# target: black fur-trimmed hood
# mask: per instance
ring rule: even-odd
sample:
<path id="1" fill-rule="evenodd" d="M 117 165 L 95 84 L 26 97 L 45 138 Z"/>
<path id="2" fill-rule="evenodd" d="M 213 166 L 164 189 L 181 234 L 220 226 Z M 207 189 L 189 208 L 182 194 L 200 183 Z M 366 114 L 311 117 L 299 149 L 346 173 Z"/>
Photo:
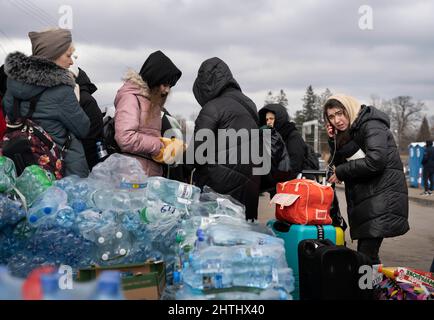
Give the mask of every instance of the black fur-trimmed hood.
<path id="1" fill-rule="evenodd" d="M 27 56 L 20 52 L 15 52 L 8 55 L 5 61 L 5 72 L 8 77 L 22 83 L 42 87 L 49 87 L 49 88 L 61 85 L 65 85 L 75 87 L 75 81 L 72 75 L 68 70 L 64 69 L 52 62 L 48 60 L 33 56 Z"/>

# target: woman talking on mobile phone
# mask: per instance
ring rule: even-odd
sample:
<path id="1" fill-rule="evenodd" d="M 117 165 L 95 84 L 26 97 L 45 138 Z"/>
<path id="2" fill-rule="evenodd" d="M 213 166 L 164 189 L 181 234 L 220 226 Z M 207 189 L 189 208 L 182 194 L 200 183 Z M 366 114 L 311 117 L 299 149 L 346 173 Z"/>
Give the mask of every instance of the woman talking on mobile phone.
<path id="1" fill-rule="evenodd" d="M 408 217 L 408 192 L 403 167 L 395 141 L 390 129 L 390 121 L 386 114 L 371 106 L 360 105 L 355 98 L 343 95 L 335 95 L 328 99 L 323 108 L 332 154 L 332 160 L 330 164 L 335 166 L 335 171 L 329 179 L 329 183 L 338 183 L 345 182 L 345 190 L 351 239 L 358 240 L 358 251 L 363 253 L 370 257 L 372 265 L 380 263 L 379 250 L 383 239 L 403 235 L 409 230 Z"/>

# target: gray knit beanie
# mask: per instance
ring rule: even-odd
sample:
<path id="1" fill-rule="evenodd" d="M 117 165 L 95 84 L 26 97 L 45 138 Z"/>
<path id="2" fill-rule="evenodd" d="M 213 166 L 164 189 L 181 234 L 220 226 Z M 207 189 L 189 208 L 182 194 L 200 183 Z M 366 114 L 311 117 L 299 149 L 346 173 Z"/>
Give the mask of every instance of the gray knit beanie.
<path id="1" fill-rule="evenodd" d="M 47 59 L 51 61 L 54 61 L 65 53 L 69 48 L 72 42 L 72 36 L 70 31 L 65 29 L 55 29 L 47 31 L 39 32 L 29 32 L 28 35 L 31 41 L 32 45 L 32 52 L 33 56 L 35 56 Z"/>

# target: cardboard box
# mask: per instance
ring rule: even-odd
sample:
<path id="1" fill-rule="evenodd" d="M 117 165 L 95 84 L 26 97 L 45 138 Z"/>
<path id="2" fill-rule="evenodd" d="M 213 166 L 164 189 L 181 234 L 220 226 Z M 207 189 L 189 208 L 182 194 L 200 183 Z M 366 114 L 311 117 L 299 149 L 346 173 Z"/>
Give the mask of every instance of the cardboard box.
<path id="1" fill-rule="evenodd" d="M 166 282 L 165 278 L 166 274 L 165 265 L 163 261 L 150 261 L 138 264 L 103 266 L 92 266 L 88 268 L 80 269 L 78 275 L 79 281 L 89 281 L 97 278 L 102 271 L 107 270 L 116 270 L 121 272 L 123 293 L 127 300 L 159 300 L 165 287 Z"/>

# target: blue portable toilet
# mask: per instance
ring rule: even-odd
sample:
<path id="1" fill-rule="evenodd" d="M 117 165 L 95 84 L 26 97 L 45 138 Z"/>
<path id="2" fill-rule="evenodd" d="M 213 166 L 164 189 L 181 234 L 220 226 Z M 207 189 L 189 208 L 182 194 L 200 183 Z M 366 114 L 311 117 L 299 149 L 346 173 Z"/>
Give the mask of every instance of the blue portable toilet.
<path id="1" fill-rule="evenodd" d="M 422 166 L 421 162 L 423 158 L 426 142 L 416 142 L 409 145 L 409 166 L 410 186 L 416 188 L 423 185 Z"/>

